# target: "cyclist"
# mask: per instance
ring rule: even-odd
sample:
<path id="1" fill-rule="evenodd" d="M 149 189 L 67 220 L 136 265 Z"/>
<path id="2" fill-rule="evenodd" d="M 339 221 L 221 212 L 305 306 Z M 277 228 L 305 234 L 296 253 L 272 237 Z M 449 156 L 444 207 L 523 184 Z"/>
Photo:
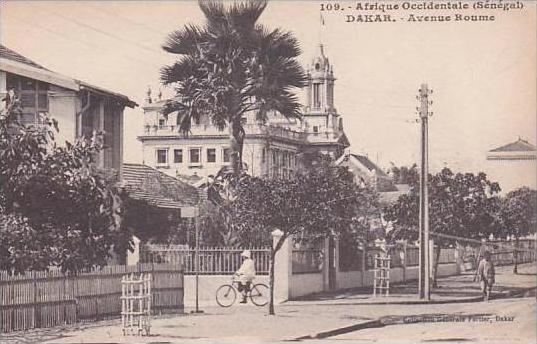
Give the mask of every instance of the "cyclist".
<path id="1" fill-rule="evenodd" d="M 251 257 L 251 252 L 248 250 L 244 250 L 241 254 L 243 261 L 241 266 L 235 274 L 238 280 L 238 291 L 242 293 L 242 301 L 239 303 L 247 303 L 247 294 L 250 289 L 251 282 L 255 277 L 256 272 L 255 271 L 255 266 L 254 261 Z"/>

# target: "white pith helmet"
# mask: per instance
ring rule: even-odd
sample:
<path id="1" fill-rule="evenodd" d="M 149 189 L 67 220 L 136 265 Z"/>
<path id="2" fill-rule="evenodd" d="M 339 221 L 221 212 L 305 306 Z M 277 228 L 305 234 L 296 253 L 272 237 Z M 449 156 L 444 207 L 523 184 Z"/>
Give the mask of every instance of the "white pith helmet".
<path id="1" fill-rule="evenodd" d="M 250 250 L 244 250 L 241 254 L 242 257 L 251 258 L 251 254 Z"/>

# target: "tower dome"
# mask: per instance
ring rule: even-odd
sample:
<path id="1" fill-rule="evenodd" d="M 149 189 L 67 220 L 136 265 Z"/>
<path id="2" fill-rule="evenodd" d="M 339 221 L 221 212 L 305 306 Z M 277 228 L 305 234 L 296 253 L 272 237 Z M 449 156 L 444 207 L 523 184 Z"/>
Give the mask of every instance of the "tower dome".
<path id="1" fill-rule="evenodd" d="M 311 73 L 316 73 L 328 71 L 330 70 L 330 66 L 329 59 L 325 56 L 324 52 L 324 48 L 322 44 L 319 44 L 316 53 L 313 58 L 310 70 Z"/>

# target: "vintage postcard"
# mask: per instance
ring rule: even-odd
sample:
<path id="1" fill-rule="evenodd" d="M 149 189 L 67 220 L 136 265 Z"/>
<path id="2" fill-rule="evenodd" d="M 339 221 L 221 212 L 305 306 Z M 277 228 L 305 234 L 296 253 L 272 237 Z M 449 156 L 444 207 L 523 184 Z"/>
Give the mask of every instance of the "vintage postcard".
<path id="1" fill-rule="evenodd" d="M 217 0 L 61 1 L 7 0 L 0 2 L 0 343 L 79 343 L 300 342 L 413 343 L 425 342 L 536 343 L 537 132 L 537 2 L 532 0 L 375 0 L 367 1 Z"/>

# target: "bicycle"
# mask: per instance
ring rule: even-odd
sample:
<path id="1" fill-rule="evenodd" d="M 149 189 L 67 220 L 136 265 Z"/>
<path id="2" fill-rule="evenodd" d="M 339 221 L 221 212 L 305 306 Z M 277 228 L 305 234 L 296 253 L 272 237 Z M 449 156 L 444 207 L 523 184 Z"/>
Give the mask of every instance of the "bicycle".
<path id="1" fill-rule="evenodd" d="M 239 281 L 237 281 L 232 277 L 231 284 L 225 284 L 219 287 L 216 291 L 216 302 L 222 307 L 229 307 L 235 303 L 237 296 L 238 290 L 235 285 L 239 286 L 238 285 Z M 247 297 L 249 297 L 253 304 L 257 306 L 264 306 L 268 303 L 269 293 L 269 287 L 261 282 L 256 284 L 250 283 L 250 289 L 247 293 Z"/>

